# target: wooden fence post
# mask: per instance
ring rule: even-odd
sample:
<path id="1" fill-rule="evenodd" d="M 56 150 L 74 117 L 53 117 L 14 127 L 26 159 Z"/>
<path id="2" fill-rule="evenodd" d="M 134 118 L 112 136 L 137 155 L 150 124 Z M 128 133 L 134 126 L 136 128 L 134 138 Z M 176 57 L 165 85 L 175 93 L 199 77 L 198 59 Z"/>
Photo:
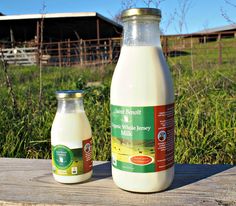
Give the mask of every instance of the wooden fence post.
<path id="1" fill-rule="evenodd" d="M 84 40 L 80 39 L 80 52 L 79 50 L 80 58 L 80 64 L 82 67 L 83 63 L 83 41 Z"/>
<path id="2" fill-rule="evenodd" d="M 70 66 L 71 66 L 71 44 L 70 46 L 71 42 L 70 44 L 70 38 L 68 39 L 67 48 L 67 65 Z"/>
<path id="3" fill-rule="evenodd" d="M 84 63 L 85 65 L 87 62 L 87 54 L 86 41 L 83 41 L 83 51 L 84 49 L 83 55 L 84 59 L 83 57 Z"/>
<path id="4" fill-rule="evenodd" d="M 92 47 L 91 41 L 88 41 L 88 56 L 89 58 L 88 59 L 91 64 L 93 57 L 92 58 L 93 55 L 92 50 L 91 46 Z"/>
<path id="5" fill-rule="evenodd" d="M 79 56 L 80 51 L 77 50 L 79 50 L 78 47 L 80 47 L 80 42 L 78 39 L 75 44 L 76 44 L 75 48 L 73 48 L 76 58 L 75 61 L 76 64 L 79 64 L 80 61 Z"/>
<path id="6" fill-rule="evenodd" d="M 112 41 L 113 40 L 109 39 L 109 61 L 112 62 Z"/>
<path id="7" fill-rule="evenodd" d="M 168 58 L 168 37 L 164 37 L 164 54 L 167 61 Z"/>
<path id="8" fill-rule="evenodd" d="M 219 32 L 218 37 L 218 64 L 221 65 L 222 63 L 222 46 L 221 39 L 221 35 Z"/>
<path id="9" fill-rule="evenodd" d="M 96 64 L 99 64 L 100 60 L 100 43 L 97 43 L 96 48 Z M 99 40 L 99 42 L 100 42 L 100 41 Z"/>
<path id="10" fill-rule="evenodd" d="M 37 49 L 36 54 L 36 65 L 39 66 L 40 60 L 40 26 L 39 21 L 37 21 L 36 28 L 36 45 Z"/>
<path id="11" fill-rule="evenodd" d="M 59 41 L 58 43 L 58 53 L 59 63 L 59 67 L 62 67 L 61 56 L 61 46 Z"/>
<path id="12" fill-rule="evenodd" d="M 194 69 L 194 65 L 193 52 L 193 39 L 191 35 L 191 67 L 193 71 Z"/>

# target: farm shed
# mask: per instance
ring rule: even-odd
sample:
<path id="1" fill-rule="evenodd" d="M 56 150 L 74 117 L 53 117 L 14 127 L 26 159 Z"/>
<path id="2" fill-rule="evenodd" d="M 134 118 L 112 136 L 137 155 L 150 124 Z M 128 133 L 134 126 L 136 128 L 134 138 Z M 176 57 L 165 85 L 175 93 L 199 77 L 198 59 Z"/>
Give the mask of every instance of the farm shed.
<path id="1" fill-rule="evenodd" d="M 186 38 L 191 37 L 198 37 L 200 43 L 205 43 L 211 41 L 215 41 L 222 38 L 236 38 L 236 24 L 230 24 L 230 25 L 219 27 L 209 29 L 205 29 L 188 35 L 187 34 Z"/>
<path id="2" fill-rule="evenodd" d="M 29 64 L 34 64 L 38 61 L 39 55 L 32 55 L 34 50 L 39 53 L 41 48 L 42 58 L 45 60 L 44 63 L 50 63 L 53 65 L 62 66 L 66 61 L 66 65 L 77 64 L 77 63 L 84 64 L 87 60 L 91 61 L 106 58 L 104 59 L 112 58 L 112 54 L 109 53 L 108 49 L 114 48 L 114 42 L 110 41 L 115 38 L 120 38 L 122 34 L 122 26 L 96 12 L 80 12 L 78 13 L 65 13 L 43 14 L 10 15 L 0 16 L 0 47 L 4 50 L 4 54 L 10 56 L 6 58 L 9 64 L 10 63 L 16 62 L 15 52 L 16 53 L 21 55 L 16 58 L 20 59 L 23 55 Z M 31 58 L 28 58 L 27 52 L 22 50 L 23 47 L 30 51 Z M 101 49 L 103 53 L 100 54 Z"/>
<path id="3" fill-rule="evenodd" d="M 95 12 L 82 12 L 78 13 L 68 13 L 42 14 L 13 15 L 6 15 L 0 17 L 0 41 L 8 41 L 23 42 L 35 40 L 35 39 L 40 37 L 40 26 L 43 18 L 43 38 L 44 42 L 57 41 L 64 41 L 68 39 L 72 40 L 85 39 L 94 39 L 105 38 L 120 37 L 122 32 L 122 26 L 111 20 Z"/>

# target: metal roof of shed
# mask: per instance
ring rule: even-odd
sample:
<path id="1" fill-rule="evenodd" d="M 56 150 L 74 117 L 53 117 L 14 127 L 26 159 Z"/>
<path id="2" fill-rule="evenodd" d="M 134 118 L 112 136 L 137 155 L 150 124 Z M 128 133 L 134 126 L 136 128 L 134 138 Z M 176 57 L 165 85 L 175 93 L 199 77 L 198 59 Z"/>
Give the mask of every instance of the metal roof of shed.
<path id="1" fill-rule="evenodd" d="M 3 40 L 9 41 L 10 31 L 14 34 L 15 41 L 28 41 L 34 39 L 36 32 L 36 27 L 37 23 L 44 19 L 44 29 L 43 33 L 45 41 L 62 41 L 67 39 L 76 40 L 79 38 L 86 39 L 94 39 L 98 38 L 98 32 L 99 34 L 99 38 L 105 38 L 120 37 L 122 32 L 122 26 L 114 21 L 96 12 L 78 12 L 76 13 L 59 13 L 39 14 L 35 14 L 13 15 L 0 16 L 0 39 Z M 99 29 L 98 26 L 98 19 L 99 21 Z"/>
<path id="2" fill-rule="evenodd" d="M 206 33 L 204 34 L 209 33 L 214 33 L 228 31 L 232 30 L 236 30 L 236 24 L 232 24 L 228 25 L 219 27 L 212 28 L 210 29 L 206 29 L 196 32 L 193 33 L 193 34 Z"/>
<path id="3" fill-rule="evenodd" d="M 9 20 L 15 20 L 32 19 L 40 19 L 45 18 L 43 19 L 58 18 L 63 18 L 80 17 L 98 17 L 110 23 L 116 25 L 114 26 L 122 27 L 121 25 L 110 19 L 96 12 L 78 12 L 76 13 L 57 13 L 39 14 L 31 14 L 13 15 L 6 15 L 0 16 L 0 21 Z"/>

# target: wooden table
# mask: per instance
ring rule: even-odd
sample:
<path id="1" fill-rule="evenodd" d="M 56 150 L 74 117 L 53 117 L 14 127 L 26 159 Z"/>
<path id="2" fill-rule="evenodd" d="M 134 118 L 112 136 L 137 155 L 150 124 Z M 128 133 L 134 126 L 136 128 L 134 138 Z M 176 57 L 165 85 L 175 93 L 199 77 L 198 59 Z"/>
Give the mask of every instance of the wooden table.
<path id="1" fill-rule="evenodd" d="M 175 179 L 171 187 L 164 192 L 148 194 L 142 194 L 127 192 L 120 189 L 115 186 L 112 180 L 110 168 L 110 162 L 94 162 L 94 173 L 92 179 L 86 183 L 66 185 L 55 182 L 51 174 L 51 165 L 50 160 L 16 159 L 0 158 L 0 205 L 58 205 L 62 204 L 71 205 L 120 205 L 118 206 L 140 205 L 144 206 L 151 205 L 159 205 L 163 206 L 168 205 L 205 205 L 209 206 L 214 205 L 227 206 L 236 205 L 236 166 L 226 165 L 199 165 L 177 164 Z"/>

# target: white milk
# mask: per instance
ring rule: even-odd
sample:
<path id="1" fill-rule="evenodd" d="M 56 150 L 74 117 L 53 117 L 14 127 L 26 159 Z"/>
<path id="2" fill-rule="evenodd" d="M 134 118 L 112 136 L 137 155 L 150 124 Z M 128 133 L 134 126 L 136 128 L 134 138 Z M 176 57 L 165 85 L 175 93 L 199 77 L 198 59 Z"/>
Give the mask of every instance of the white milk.
<path id="1" fill-rule="evenodd" d="M 57 158 L 57 160 L 60 167 L 60 161 L 62 161 L 62 167 L 63 165 L 63 159 L 66 153 L 67 155 L 74 151 L 78 153 L 77 157 L 78 162 L 75 161 L 75 154 L 69 162 L 70 166 L 66 166 L 67 168 L 58 169 L 55 163 L 55 157 L 53 157 L 53 175 L 56 181 L 63 183 L 73 183 L 85 181 L 91 177 L 92 173 L 91 140 L 92 135 L 90 125 L 81 103 L 76 109 L 72 111 L 68 112 L 64 109 L 58 108 L 57 112 L 52 125 L 51 134 L 51 143 L 54 148 L 57 146 L 59 147 L 59 155 Z M 67 153 L 63 149 L 70 151 Z M 52 156 L 54 150 L 52 148 Z M 84 166 L 84 162 L 86 162 L 86 166 Z M 81 166 L 83 171 L 80 171 Z M 66 101 L 63 103 L 66 104 Z M 77 104 L 76 102 L 73 104 Z"/>
<path id="2" fill-rule="evenodd" d="M 149 46 L 124 46 L 122 48 L 120 57 L 113 76 L 111 88 L 111 105 L 127 106 L 138 107 L 165 105 L 172 104 L 174 101 L 174 95 L 171 77 L 168 67 L 163 56 L 161 48 Z M 123 170 L 115 168 L 113 164 L 112 169 L 112 174 L 114 182 L 121 188 L 126 190 L 138 192 L 153 192 L 163 190 L 170 186 L 173 180 L 174 174 L 174 166 L 162 171 L 156 172 L 143 173 L 123 171 Z M 116 156 L 115 155 L 112 150 L 112 157 Z"/>
<path id="3" fill-rule="evenodd" d="M 90 125 L 87 118 L 85 112 L 80 111 L 82 112 L 74 113 L 56 113 L 56 115 L 53 123 L 51 132 L 52 138 L 52 145 L 56 145 L 60 144 L 65 145 L 72 149 L 74 148 L 81 147 L 82 145 L 82 140 L 85 140 L 92 136 Z"/>
<path id="4" fill-rule="evenodd" d="M 132 106 L 145 106 L 162 105 L 169 104 L 174 102 L 174 97 L 173 86 L 170 72 L 166 62 L 163 55 L 161 48 L 149 46 L 123 46 L 121 50 L 121 54 L 113 75 L 111 89 L 111 102 L 112 104 Z"/>

